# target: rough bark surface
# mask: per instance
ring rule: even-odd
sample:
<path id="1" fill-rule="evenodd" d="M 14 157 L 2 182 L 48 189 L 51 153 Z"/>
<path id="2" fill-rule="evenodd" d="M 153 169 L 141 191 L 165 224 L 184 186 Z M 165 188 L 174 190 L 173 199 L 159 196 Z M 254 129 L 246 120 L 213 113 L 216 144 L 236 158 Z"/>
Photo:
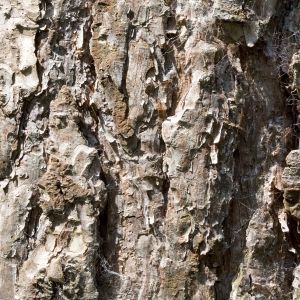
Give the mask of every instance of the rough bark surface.
<path id="1" fill-rule="evenodd" d="M 201 299 L 300 299 L 300 151 L 298 147 L 300 99 L 300 5 L 297 0 L 70 0 L 2 0 L 0 4 L 0 180 L 0 299 L 80 299 L 119 300 L 142 299 Z"/>

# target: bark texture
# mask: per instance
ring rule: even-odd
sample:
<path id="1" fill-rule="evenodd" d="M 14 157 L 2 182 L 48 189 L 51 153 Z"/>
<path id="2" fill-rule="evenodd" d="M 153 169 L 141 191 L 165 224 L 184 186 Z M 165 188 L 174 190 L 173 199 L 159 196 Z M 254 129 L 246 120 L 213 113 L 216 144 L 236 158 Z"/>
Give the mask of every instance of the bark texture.
<path id="1" fill-rule="evenodd" d="M 2 0 L 0 6 L 0 186 L 0 300 L 61 299 L 103 300 L 164 299 L 218 300 L 257 299 L 300 299 L 300 151 L 298 147 L 300 100 L 300 4 L 296 0 L 71 0 Z"/>

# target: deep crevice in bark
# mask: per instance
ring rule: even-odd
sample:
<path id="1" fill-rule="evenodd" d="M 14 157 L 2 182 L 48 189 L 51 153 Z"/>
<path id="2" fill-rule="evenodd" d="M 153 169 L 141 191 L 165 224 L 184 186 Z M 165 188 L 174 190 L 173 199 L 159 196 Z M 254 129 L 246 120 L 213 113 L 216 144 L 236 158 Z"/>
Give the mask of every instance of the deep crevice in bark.
<path id="1" fill-rule="evenodd" d="M 99 293 L 99 300 L 108 300 L 113 299 L 117 296 L 117 291 L 120 279 L 118 264 L 117 265 L 118 259 L 116 241 L 118 234 L 116 225 L 119 220 L 119 217 L 117 211 L 117 207 L 115 203 L 118 188 L 115 179 L 108 174 L 104 174 L 102 170 L 101 177 L 106 186 L 107 192 L 107 203 L 105 209 L 99 214 L 99 234 L 100 246 L 96 263 L 96 282 Z"/>

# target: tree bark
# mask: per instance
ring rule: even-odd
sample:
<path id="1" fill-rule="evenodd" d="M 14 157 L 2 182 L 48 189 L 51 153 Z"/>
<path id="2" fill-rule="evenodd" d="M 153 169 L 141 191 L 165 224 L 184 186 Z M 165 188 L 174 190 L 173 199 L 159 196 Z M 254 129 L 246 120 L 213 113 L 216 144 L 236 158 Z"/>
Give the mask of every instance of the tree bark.
<path id="1" fill-rule="evenodd" d="M 300 230 L 300 153 L 298 149 L 300 78 L 300 4 L 295 0 L 152 0 L 142 1 L 120 0 L 23 0 L 2 0 L 0 14 L 1 53 L 0 62 L 0 299 L 98 299 L 102 300 L 159 299 L 219 299 L 300 299 Z"/>

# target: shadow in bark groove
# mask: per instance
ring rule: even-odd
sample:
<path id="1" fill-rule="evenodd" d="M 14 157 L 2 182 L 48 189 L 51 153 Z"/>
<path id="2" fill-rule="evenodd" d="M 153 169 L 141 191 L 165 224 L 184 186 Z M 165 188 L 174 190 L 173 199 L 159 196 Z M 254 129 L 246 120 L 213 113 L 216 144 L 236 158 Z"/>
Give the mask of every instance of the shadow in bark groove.
<path id="1" fill-rule="evenodd" d="M 118 263 L 118 250 L 116 246 L 116 242 L 118 234 L 117 230 L 119 219 L 116 202 L 116 197 L 118 192 L 118 188 L 115 179 L 108 174 L 104 174 L 102 170 L 100 177 L 105 184 L 107 189 L 107 204 L 104 210 L 100 213 L 99 220 L 99 234 L 100 246 L 96 264 L 96 282 L 99 293 L 99 300 L 106 300 L 115 299 L 118 292 L 118 288 L 120 283 L 120 279 Z"/>

